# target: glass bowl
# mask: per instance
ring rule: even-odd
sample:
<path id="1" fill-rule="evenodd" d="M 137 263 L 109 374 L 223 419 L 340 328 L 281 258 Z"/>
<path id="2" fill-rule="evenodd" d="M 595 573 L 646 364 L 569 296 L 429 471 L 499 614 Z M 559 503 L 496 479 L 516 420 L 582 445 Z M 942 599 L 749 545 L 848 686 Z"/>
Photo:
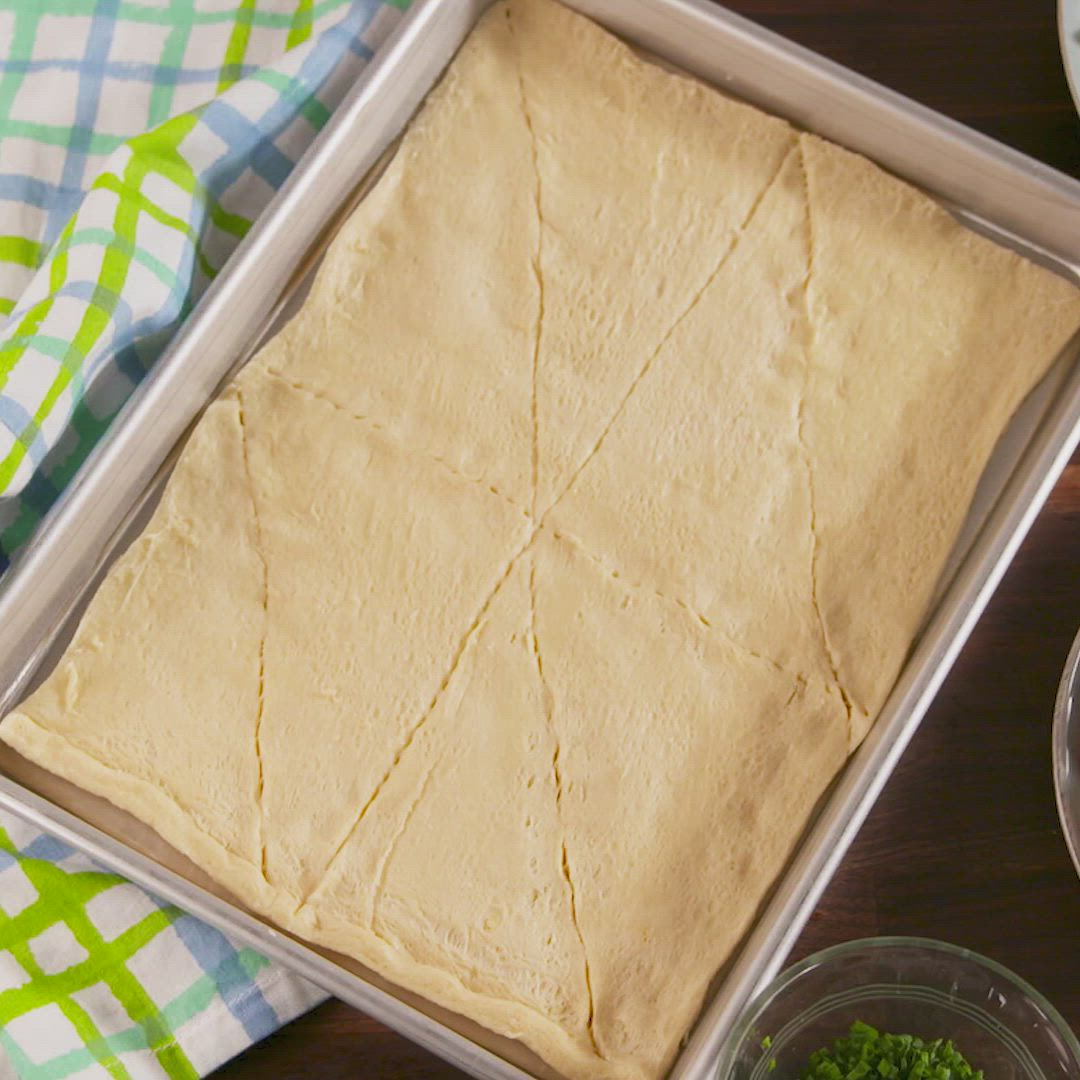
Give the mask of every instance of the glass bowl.
<path id="1" fill-rule="evenodd" d="M 982 1069 L 987 1080 L 1076 1080 L 1080 1075 L 1080 1045 L 1058 1012 L 1032 987 L 1000 965 L 960 947 L 926 939 L 893 937 L 855 940 L 815 954 L 782 973 L 747 1009 L 729 1036 L 721 1052 L 717 1080 L 798 1080 L 812 1052 L 847 1034 L 853 1022 L 862 1021 L 888 1033 L 917 1035 L 925 1040 L 950 1038 L 974 1069 Z"/>
<path id="2" fill-rule="evenodd" d="M 1068 657 L 1059 687 L 1055 708 L 1052 745 L 1054 782 L 1057 805 L 1066 841 L 1076 870 L 1080 875 L 1080 634 L 1078 634 Z"/>

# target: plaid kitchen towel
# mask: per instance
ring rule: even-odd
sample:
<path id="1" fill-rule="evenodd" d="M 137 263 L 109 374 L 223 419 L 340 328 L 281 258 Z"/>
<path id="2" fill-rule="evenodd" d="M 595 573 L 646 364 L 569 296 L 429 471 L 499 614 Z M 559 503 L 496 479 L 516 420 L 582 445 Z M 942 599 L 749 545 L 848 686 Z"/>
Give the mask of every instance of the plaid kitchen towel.
<path id="1" fill-rule="evenodd" d="M 26 538 L 394 24 L 409 0 L 0 0 L 0 572 Z M 144 893 L 6 813 L 0 813 L 0 1077 L 194 1077 L 205 1073 L 322 998 L 322 994 L 211 928 Z"/>
<path id="2" fill-rule="evenodd" d="M 397 0 L 0 0 L 0 397 L 0 569 L 26 537 L 310 141 L 408 1 Z"/>
<path id="3" fill-rule="evenodd" d="M 16 1076 L 27 1078 L 106 1077 L 196 1077 L 205 1074 L 325 996 L 251 950 L 234 946 L 224 935 L 100 868 L 81 855 L 14 818 L 5 819 L 0 837 L 0 1046 Z"/>

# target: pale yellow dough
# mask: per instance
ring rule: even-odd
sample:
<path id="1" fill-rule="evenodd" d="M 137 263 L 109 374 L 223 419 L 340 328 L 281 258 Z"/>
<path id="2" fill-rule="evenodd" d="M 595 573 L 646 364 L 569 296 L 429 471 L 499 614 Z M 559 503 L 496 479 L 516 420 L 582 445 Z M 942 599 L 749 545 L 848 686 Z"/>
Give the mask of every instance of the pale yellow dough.
<path id="1" fill-rule="evenodd" d="M 140 816 L 251 906 L 291 931 L 354 956 L 397 983 L 525 1043 L 568 1077 L 653 1080 L 669 1067 L 715 973 L 733 953 L 830 782 L 880 710 L 921 622 L 984 465 L 1008 418 L 1080 324 L 1080 297 L 1073 286 L 966 231 L 932 201 L 858 157 L 639 59 L 600 29 L 549 0 L 511 0 L 490 10 L 414 123 L 383 178 L 336 238 L 304 309 L 208 410 L 187 444 L 151 524 L 107 576 L 56 672 L 0 726 L 0 736 L 25 755 Z"/>

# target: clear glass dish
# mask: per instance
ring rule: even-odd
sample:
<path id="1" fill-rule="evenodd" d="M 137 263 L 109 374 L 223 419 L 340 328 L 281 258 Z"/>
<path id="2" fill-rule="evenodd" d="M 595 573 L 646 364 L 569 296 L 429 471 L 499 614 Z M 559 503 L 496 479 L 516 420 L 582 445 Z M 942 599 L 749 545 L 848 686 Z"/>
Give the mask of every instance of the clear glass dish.
<path id="1" fill-rule="evenodd" d="M 799 1080 L 812 1052 L 847 1034 L 853 1021 L 863 1021 L 883 1031 L 951 1040 L 974 1068 L 983 1070 L 986 1080 L 1074 1080 L 1080 1076 L 1080 1045 L 1062 1017 L 1036 990 L 1002 966 L 964 948 L 919 938 L 873 938 L 849 942 L 813 955 L 782 973 L 748 1008 L 733 1029 L 721 1051 L 717 1080 Z"/>
<path id="2" fill-rule="evenodd" d="M 1080 633 L 1074 642 L 1065 666 L 1058 692 L 1055 709 L 1053 731 L 1053 770 L 1057 805 L 1067 845 L 1078 874 L 1080 874 Z"/>

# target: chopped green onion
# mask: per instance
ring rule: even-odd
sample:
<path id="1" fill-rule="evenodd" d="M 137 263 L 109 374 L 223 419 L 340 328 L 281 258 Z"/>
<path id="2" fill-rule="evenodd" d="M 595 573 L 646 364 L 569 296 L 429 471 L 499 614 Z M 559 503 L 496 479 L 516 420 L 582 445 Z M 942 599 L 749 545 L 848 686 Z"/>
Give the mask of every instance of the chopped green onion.
<path id="1" fill-rule="evenodd" d="M 927 1042 L 915 1036 L 882 1033 L 870 1025 L 858 1021 L 853 1023 L 848 1036 L 836 1039 L 831 1048 L 823 1048 L 812 1054 L 807 1069 L 800 1075 L 800 1080 L 985 1080 L 982 1071 L 973 1069 L 950 1040 L 938 1039 Z"/>

